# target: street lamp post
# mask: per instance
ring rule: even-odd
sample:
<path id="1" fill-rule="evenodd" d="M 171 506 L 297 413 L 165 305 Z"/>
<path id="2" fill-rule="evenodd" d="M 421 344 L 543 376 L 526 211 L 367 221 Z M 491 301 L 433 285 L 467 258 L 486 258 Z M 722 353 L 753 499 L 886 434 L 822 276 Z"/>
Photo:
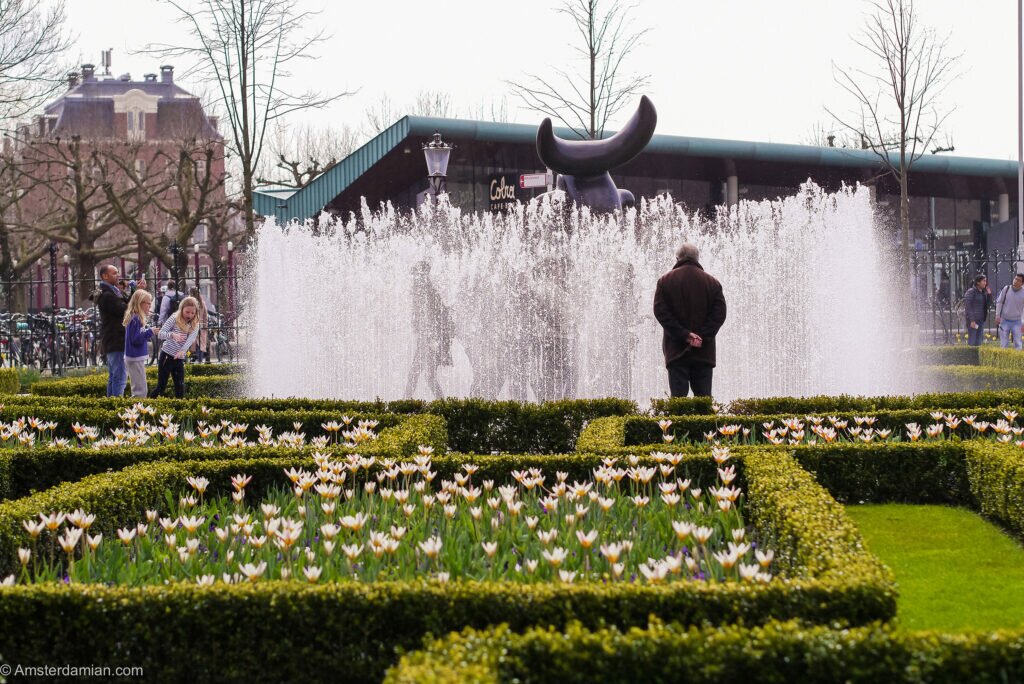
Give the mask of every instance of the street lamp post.
<path id="1" fill-rule="evenodd" d="M 227 274 L 228 278 L 228 320 L 233 322 L 234 316 L 234 275 L 233 260 L 234 242 L 229 240 L 227 243 L 228 261 L 228 270 Z"/>
<path id="2" fill-rule="evenodd" d="M 446 175 L 451 151 L 455 147 L 443 141 L 440 133 L 436 130 L 430 142 L 422 144 L 428 170 L 428 178 L 435 198 L 446 191 Z"/>
<path id="3" fill-rule="evenodd" d="M 170 251 L 172 258 L 172 279 L 174 282 L 176 287 L 180 287 L 181 283 L 179 279 L 179 256 L 182 250 L 175 240 L 170 247 Z"/>
<path id="4" fill-rule="evenodd" d="M 196 285 L 196 289 L 200 290 L 200 243 L 195 243 L 193 247 L 194 255 L 195 279 Z"/>
<path id="5" fill-rule="evenodd" d="M 49 246 L 50 262 L 51 304 L 51 330 L 50 349 L 51 371 L 52 375 L 60 375 L 59 365 L 57 357 L 57 337 L 58 333 L 57 324 L 57 294 L 56 290 L 57 268 L 57 257 L 58 247 L 56 242 L 51 242 Z"/>
<path id="6" fill-rule="evenodd" d="M 74 302 L 72 299 L 72 293 L 71 288 L 72 286 L 70 274 L 70 254 L 65 253 L 62 258 L 64 265 L 65 289 L 65 298 L 69 309 L 74 310 L 75 306 Z"/>

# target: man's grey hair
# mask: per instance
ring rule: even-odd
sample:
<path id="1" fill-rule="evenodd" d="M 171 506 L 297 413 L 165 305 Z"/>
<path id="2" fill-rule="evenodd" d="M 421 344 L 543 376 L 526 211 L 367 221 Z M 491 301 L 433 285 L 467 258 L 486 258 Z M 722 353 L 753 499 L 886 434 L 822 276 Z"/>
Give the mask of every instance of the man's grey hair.
<path id="1" fill-rule="evenodd" d="M 699 258 L 699 250 L 696 245 L 687 242 L 682 244 L 677 250 L 676 257 L 678 261 L 686 260 L 697 261 Z"/>

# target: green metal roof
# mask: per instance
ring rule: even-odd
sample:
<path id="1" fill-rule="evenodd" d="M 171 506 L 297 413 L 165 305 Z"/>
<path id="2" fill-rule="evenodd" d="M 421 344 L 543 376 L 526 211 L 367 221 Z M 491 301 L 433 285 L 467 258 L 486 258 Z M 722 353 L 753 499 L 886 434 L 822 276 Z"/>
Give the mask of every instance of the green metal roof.
<path id="1" fill-rule="evenodd" d="M 537 129 L 536 125 L 501 123 L 442 118 L 406 116 L 384 131 L 303 188 L 288 195 L 279 188 L 261 188 L 254 192 L 254 209 L 258 215 L 273 216 L 281 223 L 296 219 L 303 220 L 317 215 L 330 202 L 407 138 L 427 138 L 439 129 L 449 139 L 495 143 L 534 144 Z M 838 167 L 874 169 L 880 165 L 876 154 L 865 150 L 662 135 L 655 135 L 644 153 Z M 942 155 L 924 155 L 914 162 L 914 172 L 966 176 L 1016 179 L 1018 166 L 1016 161 Z M 570 139 L 576 136 L 568 129 L 556 129 L 556 134 Z"/>

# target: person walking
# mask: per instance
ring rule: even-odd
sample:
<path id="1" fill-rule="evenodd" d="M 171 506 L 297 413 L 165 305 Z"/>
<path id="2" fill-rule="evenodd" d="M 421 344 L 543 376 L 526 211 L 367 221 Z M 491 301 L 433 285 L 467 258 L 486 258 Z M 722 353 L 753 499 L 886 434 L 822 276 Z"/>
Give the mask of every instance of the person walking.
<path id="1" fill-rule="evenodd" d="M 124 319 L 129 299 L 128 295 L 119 288 L 118 283 L 120 274 L 116 266 L 108 264 L 101 267 L 99 271 L 100 281 L 97 288 L 90 296 L 99 312 L 100 320 L 100 340 L 108 371 L 108 379 L 106 396 L 111 397 L 123 396 L 127 381 L 124 359 L 125 337 Z M 142 279 L 138 284 L 139 288 L 145 289 L 146 281 Z"/>
<path id="2" fill-rule="evenodd" d="M 984 336 L 984 328 L 988 311 L 991 305 L 991 290 L 988 286 L 987 276 L 979 274 L 974 277 L 974 285 L 968 289 L 964 296 L 964 305 L 968 342 L 969 346 L 981 346 Z"/>
<path id="3" fill-rule="evenodd" d="M 150 399 L 163 395 L 169 377 L 173 379 L 175 398 L 183 398 L 185 393 L 184 374 L 184 360 L 186 353 L 195 342 L 199 335 L 198 303 L 193 297 L 186 297 L 181 303 L 174 315 L 169 316 L 161 328 L 158 337 L 163 341 L 158 362 L 158 378 L 157 385 L 150 393 Z"/>
<path id="4" fill-rule="evenodd" d="M 677 251 L 677 260 L 672 270 L 662 276 L 657 283 L 654 299 L 654 314 L 664 330 L 663 347 L 672 397 L 686 397 L 691 387 L 695 396 L 711 396 L 713 372 L 716 362 L 716 336 L 726 319 L 726 303 L 721 285 L 718 280 L 705 272 L 699 262 L 699 250 L 694 244 L 684 243 Z"/>
<path id="5" fill-rule="evenodd" d="M 1011 339 L 1016 350 L 1022 350 L 1022 333 L 1024 333 L 1024 325 L 1021 320 L 1024 316 L 1024 273 L 1016 273 L 1012 283 L 1003 288 L 996 300 L 995 311 L 995 322 L 998 328 L 1001 348 L 1008 348 Z"/>
<path id="6" fill-rule="evenodd" d="M 153 296 L 145 290 L 139 289 L 134 292 L 129 301 L 123 320 L 125 328 L 124 351 L 124 361 L 128 377 L 130 379 L 132 396 L 143 398 L 147 396 L 146 362 L 148 357 L 148 343 L 159 330 L 155 326 L 151 328 L 145 327 L 152 307 Z"/>
<path id="7" fill-rule="evenodd" d="M 412 267 L 412 331 L 415 342 L 415 349 L 404 395 L 410 399 L 416 391 L 420 374 L 425 375 L 428 388 L 434 400 L 444 396 L 436 374 L 438 366 L 452 366 L 451 349 L 453 325 L 449 308 L 445 305 L 430 278 L 431 265 L 424 259 Z"/>

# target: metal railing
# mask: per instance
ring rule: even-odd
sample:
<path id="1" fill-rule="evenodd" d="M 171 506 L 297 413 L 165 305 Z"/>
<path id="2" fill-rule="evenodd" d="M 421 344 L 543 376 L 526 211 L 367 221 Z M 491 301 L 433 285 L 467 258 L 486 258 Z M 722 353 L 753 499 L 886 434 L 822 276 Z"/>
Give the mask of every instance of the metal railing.
<path id="1" fill-rule="evenodd" d="M 0 281 L 0 366 L 27 366 L 61 375 L 65 369 L 104 365 L 101 346 L 99 313 L 88 297 L 100 286 L 97 278 L 78 279 L 66 268 L 66 277 L 58 277 L 57 269 L 51 268 L 49 275 L 42 269 L 35 269 L 34 277 Z M 197 280 L 191 270 L 183 272 L 180 289 L 187 295 L 189 289 L 198 285 L 208 306 L 207 345 L 207 359 L 217 362 L 237 362 L 245 339 L 245 330 L 239 319 L 240 298 L 236 273 L 203 275 Z M 158 312 L 162 285 L 168 277 L 165 270 L 158 284 L 156 273 L 146 274 L 147 289 L 154 294 L 153 314 Z"/>
<path id="2" fill-rule="evenodd" d="M 963 299 L 968 289 L 973 286 L 975 275 L 982 274 L 987 276 L 992 294 L 992 304 L 986 324 L 986 333 L 995 336 L 994 305 L 997 296 L 1004 286 L 1009 285 L 1018 269 L 1018 256 L 1014 250 L 988 252 L 960 248 L 932 249 L 916 250 L 911 256 L 910 264 L 912 275 L 912 296 L 919 333 L 919 341 L 924 344 L 952 344 L 965 341 L 966 327 Z"/>

